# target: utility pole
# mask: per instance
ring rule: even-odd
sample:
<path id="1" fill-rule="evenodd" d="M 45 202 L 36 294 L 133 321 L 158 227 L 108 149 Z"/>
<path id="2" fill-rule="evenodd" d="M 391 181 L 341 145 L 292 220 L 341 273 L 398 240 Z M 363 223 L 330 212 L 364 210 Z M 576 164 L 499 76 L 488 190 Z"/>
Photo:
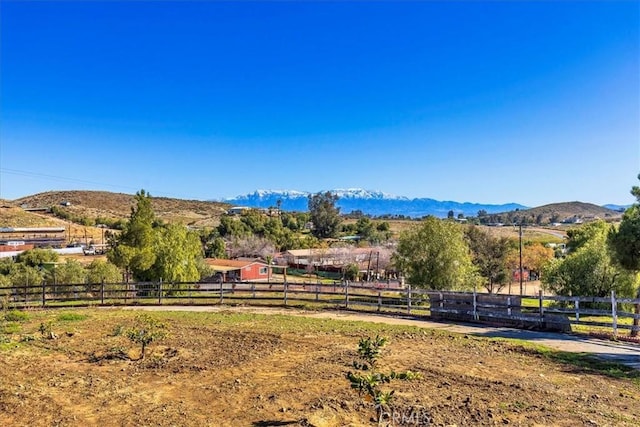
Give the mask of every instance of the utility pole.
<path id="1" fill-rule="evenodd" d="M 520 222 L 519 227 L 519 275 L 520 293 L 521 297 L 523 294 L 523 275 L 522 254 L 522 222 Z"/>

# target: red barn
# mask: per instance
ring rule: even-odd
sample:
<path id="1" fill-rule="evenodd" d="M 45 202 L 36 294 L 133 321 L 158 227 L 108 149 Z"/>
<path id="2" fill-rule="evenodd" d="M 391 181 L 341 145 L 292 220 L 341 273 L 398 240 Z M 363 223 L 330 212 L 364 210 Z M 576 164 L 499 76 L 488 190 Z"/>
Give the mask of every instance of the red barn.
<path id="1" fill-rule="evenodd" d="M 268 280 L 269 276 L 269 266 L 264 262 L 256 260 L 250 261 L 207 258 L 205 261 L 215 272 L 221 274 L 224 281 L 251 281 Z"/>

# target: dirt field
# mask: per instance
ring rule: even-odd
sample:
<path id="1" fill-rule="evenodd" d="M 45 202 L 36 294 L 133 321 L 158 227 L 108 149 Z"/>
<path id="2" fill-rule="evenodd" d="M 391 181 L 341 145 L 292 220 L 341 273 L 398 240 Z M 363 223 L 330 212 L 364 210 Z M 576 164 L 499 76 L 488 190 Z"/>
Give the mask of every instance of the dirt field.
<path id="1" fill-rule="evenodd" d="M 218 313 L 158 312 L 150 314 L 167 323 L 170 336 L 151 348 L 145 360 L 135 361 L 140 352 L 122 333 L 138 313 L 119 309 L 86 309 L 73 311 L 31 311 L 28 319 L 1 323 L 0 340 L 0 425 L 84 426 L 89 425 L 263 426 L 276 425 L 327 426 L 372 425 L 373 407 L 350 389 L 344 373 L 352 369 L 359 338 L 379 334 L 391 339 L 380 362 L 381 368 L 421 372 L 423 379 L 389 384 L 396 392 L 396 414 L 421 414 L 405 420 L 429 421 L 430 425 L 495 425 L 630 426 L 640 424 L 640 384 L 637 373 L 625 373 L 608 366 L 577 367 L 530 346 L 402 326 L 282 316 L 224 312 Z M 38 327 L 49 323 L 57 339 L 42 337 Z"/>

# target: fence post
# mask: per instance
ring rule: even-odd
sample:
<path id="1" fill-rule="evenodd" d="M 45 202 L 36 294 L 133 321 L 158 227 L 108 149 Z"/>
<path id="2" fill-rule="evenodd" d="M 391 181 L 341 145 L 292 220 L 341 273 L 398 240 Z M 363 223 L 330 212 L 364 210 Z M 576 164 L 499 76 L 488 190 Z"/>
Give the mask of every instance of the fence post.
<path id="1" fill-rule="evenodd" d="M 252 298 L 255 299 L 256 297 L 255 284 L 253 281 L 251 284 Z"/>
<path id="2" fill-rule="evenodd" d="M 320 285 L 318 283 L 315 287 L 315 298 L 316 302 L 319 301 L 319 289 Z"/>
<path id="3" fill-rule="evenodd" d="M 288 283 L 286 282 L 284 282 L 284 305 L 286 306 L 288 302 Z"/>
<path id="4" fill-rule="evenodd" d="M 222 305 L 223 303 L 223 284 L 224 282 L 221 278 L 220 283 L 220 297 L 219 304 Z"/>
<path id="5" fill-rule="evenodd" d="M 46 282 L 44 280 L 42 283 L 42 307 L 44 308 L 46 304 L 45 287 Z"/>
<path id="6" fill-rule="evenodd" d="M 614 290 L 612 290 L 611 293 L 611 307 L 612 313 L 613 333 L 613 338 L 617 337 L 617 304 Z"/>
<path id="7" fill-rule="evenodd" d="M 161 277 L 158 283 L 158 304 L 161 305 L 162 303 L 162 279 Z"/>
<path id="8" fill-rule="evenodd" d="M 104 294 L 105 286 L 104 279 L 102 279 L 101 284 L 101 305 L 104 305 Z"/>
<path id="9" fill-rule="evenodd" d="M 579 297 L 575 297 L 574 301 L 575 317 L 576 322 L 579 322 L 580 320 L 580 314 L 579 301 Z"/>
<path id="10" fill-rule="evenodd" d="M 511 316 L 512 312 L 512 309 L 511 298 L 509 295 L 507 298 L 507 312 L 508 316 Z"/>
<path id="11" fill-rule="evenodd" d="M 542 319 L 544 318 L 544 314 L 543 295 L 543 290 L 539 290 L 539 311 L 540 319 Z"/>
<path id="12" fill-rule="evenodd" d="M 474 286 L 473 295 L 473 316 L 474 320 L 478 320 L 477 307 L 477 290 L 476 286 Z"/>
<path id="13" fill-rule="evenodd" d="M 378 290 L 378 304 L 377 311 L 380 312 L 381 310 L 382 301 L 381 298 L 381 290 Z"/>
<path id="14" fill-rule="evenodd" d="M 409 284 L 407 290 L 408 288 L 407 299 L 407 313 L 410 314 L 411 314 L 411 309 L 412 293 L 411 284 Z"/>
<path id="15" fill-rule="evenodd" d="M 349 281 L 346 281 L 345 284 L 345 308 L 348 309 L 349 301 Z"/>

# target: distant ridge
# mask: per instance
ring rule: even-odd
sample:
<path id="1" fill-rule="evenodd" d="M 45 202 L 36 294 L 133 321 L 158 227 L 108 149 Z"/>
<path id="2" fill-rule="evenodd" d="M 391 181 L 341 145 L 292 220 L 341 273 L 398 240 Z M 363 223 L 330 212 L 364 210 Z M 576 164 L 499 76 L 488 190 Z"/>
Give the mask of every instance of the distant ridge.
<path id="1" fill-rule="evenodd" d="M 343 214 L 347 214 L 353 211 L 361 211 L 365 214 L 376 216 L 389 215 L 393 216 L 402 215 L 406 217 L 422 217 L 428 215 L 439 217 L 446 217 L 449 211 L 453 211 L 455 215 L 476 216 L 479 210 L 483 210 L 489 213 L 495 213 L 528 208 L 523 205 L 515 203 L 501 204 L 500 205 L 450 201 L 440 201 L 429 198 L 409 198 L 376 191 L 366 190 L 358 188 L 327 190 L 339 197 L 337 204 Z M 282 209 L 289 211 L 306 211 L 308 207 L 308 196 L 313 193 L 294 190 L 257 190 L 250 194 L 224 199 L 223 202 L 243 206 L 261 208 L 276 207 L 279 201 Z"/>
<path id="2" fill-rule="evenodd" d="M 541 206 L 513 212 L 506 211 L 492 215 L 496 218 L 491 222 L 511 222 L 516 217 L 520 218 L 524 217 L 529 223 L 543 223 L 572 222 L 577 219 L 584 220 L 591 220 L 598 219 L 608 220 L 617 219 L 622 216 L 622 212 L 589 203 L 575 201 L 571 202 L 554 203 Z"/>

